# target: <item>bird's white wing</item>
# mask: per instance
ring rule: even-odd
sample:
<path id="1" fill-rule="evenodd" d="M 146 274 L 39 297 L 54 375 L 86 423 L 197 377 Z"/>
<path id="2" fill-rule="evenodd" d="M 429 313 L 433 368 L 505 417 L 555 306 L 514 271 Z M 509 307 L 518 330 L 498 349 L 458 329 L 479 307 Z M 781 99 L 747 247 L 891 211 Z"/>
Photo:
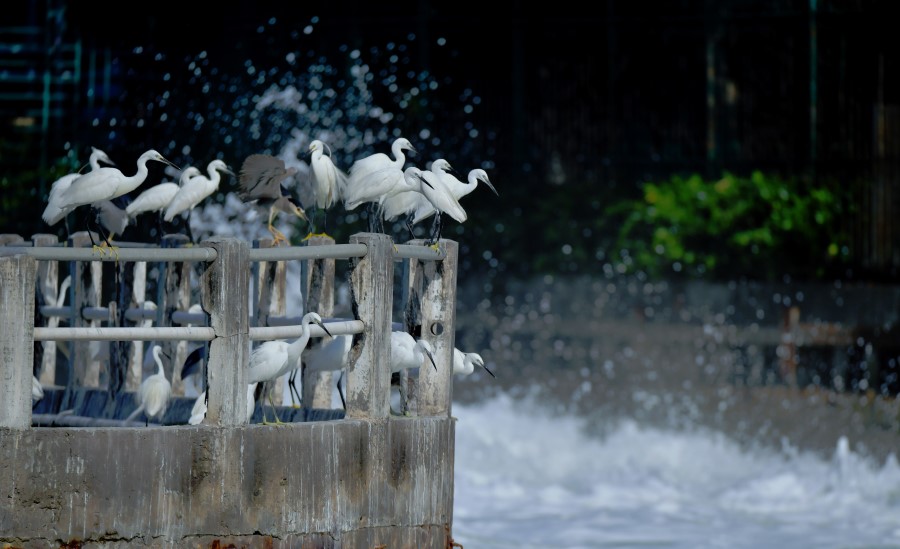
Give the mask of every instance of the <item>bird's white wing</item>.
<path id="1" fill-rule="evenodd" d="M 167 206 L 178 192 L 179 188 L 178 184 L 171 182 L 165 182 L 159 184 L 144 191 L 133 201 L 126 208 L 126 212 L 131 216 L 135 216 L 143 212 L 158 211 Z"/>
<path id="2" fill-rule="evenodd" d="M 164 220 L 168 222 L 173 220 L 175 216 L 194 207 L 210 195 L 215 191 L 215 187 L 209 180 L 202 176 L 198 176 L 188 181 L 185 185 L 180 188 L 166 208 Z"/>

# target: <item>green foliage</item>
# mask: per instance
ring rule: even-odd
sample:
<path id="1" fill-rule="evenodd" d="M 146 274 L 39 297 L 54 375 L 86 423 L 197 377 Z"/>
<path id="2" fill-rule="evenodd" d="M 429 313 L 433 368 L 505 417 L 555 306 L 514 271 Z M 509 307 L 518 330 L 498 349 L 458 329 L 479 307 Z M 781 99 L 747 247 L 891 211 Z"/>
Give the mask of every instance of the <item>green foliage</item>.
<path id="1" fill-rule="evenodd" d="M 642 185 L 643 198 L 618 202 L 607 210 L 610 215 L 621 220 L 612 258 L 631 271 L 643 271 L 650 275 L 678 273 L 688 276 L 711 276 L 715 278 L 745 277 L 759 279 L 772 279 L 788 274 L 796 278 L 817 278 L 836 271 L 848 261 L 847 202 L 836 186 L 816 185 L 796 179 L 784 179 L 755 171 L 748 178 L 726 173 L 718 180 L 708 181 L 696 174 L 686 178 L 675 176 L 664 182 L 647 182 Z"/>

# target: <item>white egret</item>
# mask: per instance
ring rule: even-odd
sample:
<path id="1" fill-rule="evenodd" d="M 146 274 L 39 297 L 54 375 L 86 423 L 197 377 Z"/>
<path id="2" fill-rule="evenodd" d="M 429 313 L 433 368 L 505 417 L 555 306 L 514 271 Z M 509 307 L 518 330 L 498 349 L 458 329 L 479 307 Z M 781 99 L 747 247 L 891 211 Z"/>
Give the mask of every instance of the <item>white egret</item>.
<path id="1" fill-rule="evenodd" d="M 177 183 L 169 181 L 160 183 L 144 191 L 126 207 L 126 212 L 131 219 L 135 219 L 138 215 L 149 212 L 157 212 L 157 220 L 159 236 L 162 236 L 162 217 L 164 211 L 181 188 L 183 188 L 189 179 L 201 175 L 200 170 L 193 166 L 188 166 L 182 172 Z"/>
<path id="2" fill-rule="evenodd" d="M 302 330 L 301 336 L 291 343 L 281 340 L 272 340 L 264 342 L 251 352 L 249 366 L 250 382 L 259 382 L 264 383 L 273 381 L 300 366 L 299 359 L 309 340 L 311 333 L 310 328 L 312 324 L 317 324 L 331 337 L 319 314 L 312 312 L 307 312 L 301 319 Z M 275 411 L 275 419 L 277 424 L 283 423 Z M 270 393 L 269 399 L 274 411 L 275 406 Z M 263 408 L 263 423 L 268 424 Z"/>
<path id="3" fill-rule="evenodd" d="M 189 425 L 196 425 L 202 422 L 207 412 L 206 391 L 202 391 L 196 399 L 192 408 L 191 415 L 188 421 Z M 247 421 L 250 422 L 252 418 L 255 406 L 255 399 L 254 394 L 258 384 L 254 382 L 248 384 L 247 399 Z"/>
<path id="4" fill-rule="evenodd" d="M 50 211 L 45 210 L 42 216 L 46 223 L 53 225 L 79 206 L 90 204 L 104 200 L 109 200 L 131 192 L 144 182 L 149 172 L 146 162 L 157 161 L 176 167 L 156 151 L 151 149 L 143 153 L 137 161 L 137 172 L 131 176 L 125 176 L 119 169 L 112 167 L 100 167 L 84 174 L 77 178 L 65 189 L 59 192 L 56 207 Z"/>
<path id="5" fill-rule="evenodd" d="M 80 171 L 62 176 L 52 184 L 48 197 L 48 203 L 41 217 L 46 221 L 55 217 L 61 212 L 60 195 L 71 186 L 72 182 L 83 174 Z M 96 170 L 100 168 L 100 161 L 115 167 L 115 164 L 103 150 L 93 147 L 88 164 L 92 170 Z"/>
<path id="6" fill-rule="evenodd" d="M 464 353 L 455 347 L 453 355 L 453 373 L 458 375 L 467 376 L 473 373 L 476 365 L 482 368 L 493 377 L 497 377 L 485 366 L 483 358 L 477 353 Z"/>
<path id="7" fill-rule="evenodd" d="M 381 222 L 381 206 L 384 199 L 393 194 L 407 190 L 415 190 L 409 187 L 404 177 L 403 169 L 406 159 L 403 150 L 415 151 L 410 142 L 404 138 L 398 138 L 393 143 L 391 148 L 394 159 L 383 153 L 377 153 L 356 161 L 350 169 L 343 199 L 345 208 L 351 211 L 363 203 L 369 203 L 373 206 L 370 210 L 369 228 L 373 233 Z"/>
<path id="8" fill-rule="evenodd" d="M 397 373 L 404 369 L 416 368 L 421 366 L 427 357 L 436 371 L 436 366 L 433 356 L 433 350 L 429 342 L 423 339 L 416 340 L 413 336 L 404 331 L 392 331 L 391 336 L 391 369 L 392 373 Z"/>
<path id="9" fill-rule="evenodd" d="M 438 171 L 436 173 L 447 186 L 449 191 L 458 201 L 475 190 L 479 181 L 485 183 L 498 197 L 499 194 L 489 179 L 488 175 L 483 169 L 477 168 L 469 171 L 466 183 L 459 180 L 449 172 L 451 166 L 444 160 L 438 167 Z M 436 209 L 427 200 L 419 200 L 412 221 L 413 224 L 418 223 L 436 213 Z M 436 168 L 432 163 L 432 172 Z"/>
<path id="10" fill-rule="evenodd" d="M 324 154 L 324 149 L 329 147 L 321 140 L 313 140 L 308 147 L 311 154 L 311 168 L 310 172 L 316 199 L 315 202 L 317 210 L 323 212 L 323 229 L 327 218 L 327 210 L 340 200 L 348 181 L 348 175 L 335 166 L 331 157 L 330 147 L 328 156 Z M 328 236 L 324 233 L 314 233 L 310 230 L 310 236 Z M 311 222 L 312 230 L 316 227 Z"/>
<path id="11" fill-rule="evenodd" d="M 297 173 L 295 167 L 286 168 L 282 159 L 266 154 L 252 154 L 245 159 L 240 170 L 239 183 L 241 190 L 240 196 L 243 201 L 264 206 L 269 210 L 268 223 L 268 230 L 273 236 L 275 245 L 289 242 L 286 236 L 280 231 L 274 227 L 274 219 L 277 212 L 291 213 L 304 220 L 309 221 L 304 210 L 299 206 L 291 193 L 281 182 Z"/>
<path id="12" fill-rule="evenodd" d="M 449 162 L 443 159 L 438 159 L 433 162 L 430 170 L 422 172 L 419 177 L 428 185 L 422 187 L 422 191 L 435 210 L 435 221 L 430 239 L 432 244 L 436 245 L 440 238 L 442 214 L 446 213 L 459 223 L 465 222 L 467 218 L 466 212 L 452 193 L 443 178 L 449 168 Z"/>
<path id="13" fill-rule="evenodd" d="M 178 215 L 186 211 L 188 214 L 185 223 L 189 237 L 193 241 L 190 223 L 191 213 L 198 204 L 211 195 L 217 190 L 223 173 L 234 175 L 232 171 L 222 159 L 214 159 L 207 165 L 207 175 L 199 175 L 192 177 L 181 186 L 166 207 L 163 217 L 163 221 L 170 222 Z"/>
<path id="14" fill-rule="evenodd" d="M 130 422 L 142 412 L 145 416 L 145 425 L 149 425 L 149 420 L 154 417 L 163 418 L 171 395 L 171 382 L 166 378 L 161 358 L 162 350 L 161 345 L 153 345 L 153 356 L 157 366 L 157 372 L 147 377 L 141 384 L 137 395 L 139 402 L 139 407 L 126 418 L 126 422 Z"/>
<path id="15" fill-rule="evenodd" d="M 382 217 L 384 221 L 392 221 L 402 216 L 406 216 L 406 225 L 412 238 L 413 234 L 413 225 L 411 221 L 414 213 L 421 202 L 427 204 L 429 208 L 434 209 L 425 193 L 425 188 L 432 185 L 422 177 L 422 171 L 415 167 L 409 167 L 404 172 L 404 176 L 413 189 L 397 193 L 385 199 L 382 206 Z"/>

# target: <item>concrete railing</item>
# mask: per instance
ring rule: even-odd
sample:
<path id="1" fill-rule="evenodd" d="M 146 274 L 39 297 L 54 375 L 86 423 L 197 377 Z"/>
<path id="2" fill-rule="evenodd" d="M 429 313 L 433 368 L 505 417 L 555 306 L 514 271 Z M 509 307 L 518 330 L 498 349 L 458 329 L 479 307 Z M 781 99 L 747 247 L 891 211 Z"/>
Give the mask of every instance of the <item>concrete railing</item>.
<path id="1" fill-rule="evenodd" d="M 203 309 L 209 313 L 208 326 L 165 327 L 181 337 L 209 340 L 208 407 L 206 424 L 157 427 L 31 428 L 30 387 L 35 339 L 79 339 L 87 329 L 97 338 L 135 337 L 160 338 L 159 327 L 147 334 L 134 327 L 99 327 L 35 328 L 36 280 L 43 264 L 60 258 L 81 263 L 117 260 L 88 249 L 16 246 L 0 248 L 0 494 L 0 544 L 27 546 L 157 547 L 161 546 L 372 547 L 444 548 L 451 546 L 455 423 L 450 408 L 457 243 L 443 239 L 439 253 L 419 244 L 395 246 L 386 235 L 362 233 L 344 245 L 251 249 L 246 243 L 232 239 L 211 240 L 186 249 L 119 249 L 118 261 L 201 262 L 200 290 Z M 250 307 L 255 303 L 257 321 L 272 311 L 263 292 L 251 301 L 248 288 L 254 261 L 326 261 L 330 258 L 348 258 L 353 319 L 325 324 L 339 333 L 355 333 L 348 374 L 345 419 L 288 423 L 281 426 L 246 424 L 247 363 L 252 339 L 299 335 L 297 326 L 251 326 Z M 404 280 L 406 326 L 432 342 L 437 369 L 420 367 L 418 415 L 391 415 L 389 402 L 391 318 L 395 264 L 408 259 Z M 309 264 L 310 287 L 327 287 L 328 267 Z M 326 310 L 328 304 L 311 291 L 304 310 Z M 72 310 L 80 318 L 89 307 L 96 314 L 99 302 Z"/>
<path id="2" fill-rule="evenodd" d="M 14 245 L 0 248 L 0 265 L 4 274 L 0 367 L 4 412 L 0 426 L 25 429 L 31 426 L 30 390 L 34 341 L 209 341 L 208 379 L 208 422 L 221 425 L 236 425 L 247 422 L 245 391 L 251 341 L 298 338 L 303 328 L 299 325 L 250 326 L 250 265 L 262 262 L 306 261 L 349 260 L 353 320 L 329 321 L 330 306 L 318 291 L 310 293 L 310 310 L 319 309 L 332 335 L 356 334 L 347 375 L 347 418 L 381 418 L 389 414 L 390 348 L 394 303 L 394 261 L 407 260 L 407 301 L 404 306 L 406 329 L 431 342 L 438 370 L 426 368 L 419 371 L 418 412 L 423 415 L 449 415 L 450 407 L 457 244 L 444 239 L 438 252 L 417 240 L 407 245 L 395 245 L 387 235 L 363 233 L 352 236 L 350 243 L 250 249 L 246 242 L 235 239 L 212 239 L 193 247 L 149 248 L 118 247 L 114 252 L 82 247 L 39 246 L 43 236 L 35 239 L 33 246 Z M 171 316 L 193 326 L 103 327 L 89 323 L 116 316 L 115 305 L 99 307 L 99 288 L 81 286 L 83 264 L 113 263 L 202 262 L 199 284 L 204 316 L 168 308 Z M 71 288 L 73 307 L 40 307 L 44 314 L 65 315 L 74 320 L 69 327 L 34 326 L 36 280 L 49 272 L 41 263 L 68 260 L 73 278 L 80 281 Z M 132 308 L 117 312 L 133 320 L 164 313 Z M 85 359 L 68 384 L 85 385 Z M 323 329 L 313 325 L 312 338 L 325 336 Z M 158 294 L 171 285 L 157 280 Z M 333 286 L 334 267 L 330 268 L 331 280 L 317 283 Z M 265 315 L 259 306 L 255 319 Z M 176 378 L 170 365 L 169 378 Z"/>

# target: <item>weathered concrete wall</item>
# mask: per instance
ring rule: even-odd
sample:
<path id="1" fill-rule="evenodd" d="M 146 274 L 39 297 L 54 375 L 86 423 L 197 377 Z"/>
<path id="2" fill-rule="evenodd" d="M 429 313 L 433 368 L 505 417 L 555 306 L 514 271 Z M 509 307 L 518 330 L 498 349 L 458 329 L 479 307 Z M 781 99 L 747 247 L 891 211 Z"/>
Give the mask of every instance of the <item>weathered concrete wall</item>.
<path id="1" fill-rule="evenodd" d="M 201 426 L 0 430 L 0 543 L 20 547 L 55 547 L 75 541 L 83 547 L 185 546 L 312 547 L 366 548 L 447 547 L 452 521 L 455 419 L 446 417 L 392 418 L 382 421 L 349 420 L 228 428 Z"/>

